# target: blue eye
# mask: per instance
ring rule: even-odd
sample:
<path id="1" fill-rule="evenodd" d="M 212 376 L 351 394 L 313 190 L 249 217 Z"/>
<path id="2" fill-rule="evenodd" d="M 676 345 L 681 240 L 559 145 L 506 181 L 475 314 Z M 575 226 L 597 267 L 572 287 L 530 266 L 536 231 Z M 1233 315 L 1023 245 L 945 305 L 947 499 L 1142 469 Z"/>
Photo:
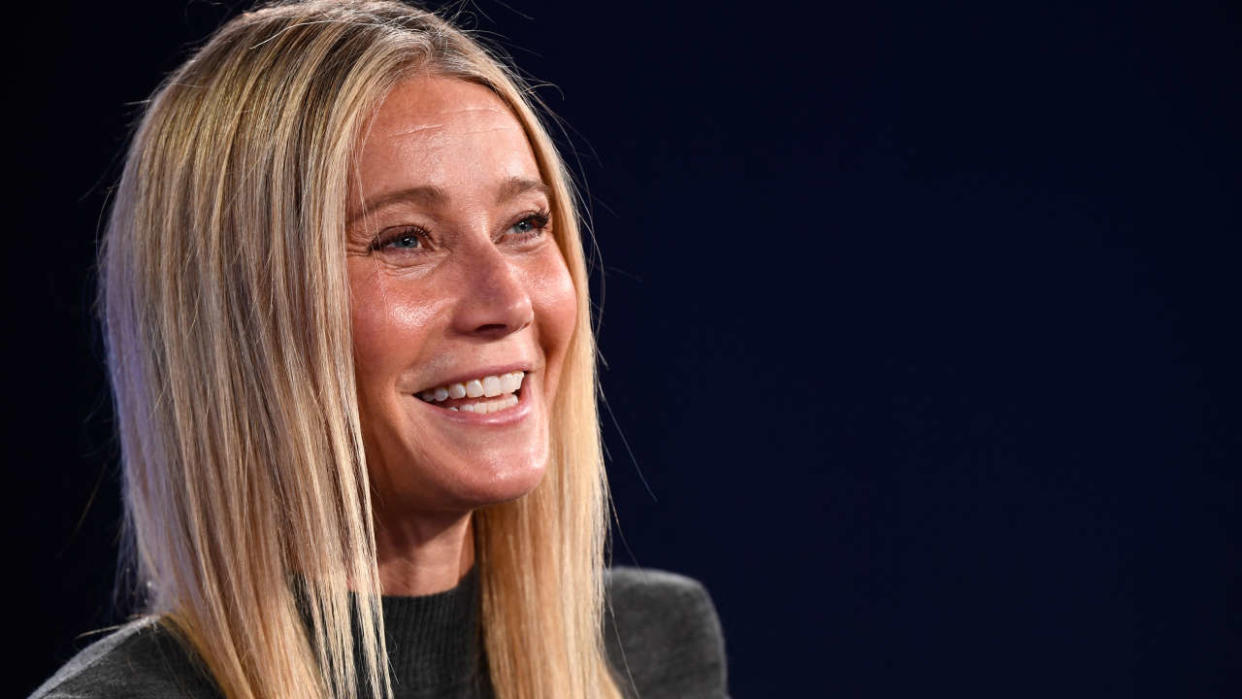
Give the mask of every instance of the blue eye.
<path id="1" fill-rule="evenodd" d="M 547 212 L 536 212 L 538 213 L 528 214 L 511 226 L 511 230 L 516 233 L 518 237 L 527 238 L 532 238 L 541 235 L 548 226 L 550 219 L 550 214 Z"/>
<path id="2" fill-rule="evenodd" d="M 427 234 L 423 231 L 413 228 L 397 229 L 390 234 L 378 236 L 371 246 L 371 250 L 389 250 L 416 251 L 426 247 L 424 239 Z"/>

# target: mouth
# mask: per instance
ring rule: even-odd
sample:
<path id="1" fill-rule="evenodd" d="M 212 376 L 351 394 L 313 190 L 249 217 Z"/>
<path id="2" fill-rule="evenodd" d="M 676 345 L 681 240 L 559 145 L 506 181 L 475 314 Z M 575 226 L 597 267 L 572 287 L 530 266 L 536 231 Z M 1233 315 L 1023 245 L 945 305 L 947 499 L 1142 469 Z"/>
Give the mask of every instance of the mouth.
<path id="1" fill-rule="evenodd" d="M 508 410 L 520 404 L 523 394 L 523 384 L 528 372 L 520 370 L 503 373 L 477 377 L 424 390 L 415 395 L 418 399 L 434 407 L 452 412 L 463 412 L 484 415 Z"/>

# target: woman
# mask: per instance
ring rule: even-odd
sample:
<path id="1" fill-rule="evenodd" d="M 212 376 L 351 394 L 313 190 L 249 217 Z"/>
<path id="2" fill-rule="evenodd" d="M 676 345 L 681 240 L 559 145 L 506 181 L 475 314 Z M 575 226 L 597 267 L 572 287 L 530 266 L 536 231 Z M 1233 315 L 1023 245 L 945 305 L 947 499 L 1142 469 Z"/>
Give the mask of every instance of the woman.
<path id="1" fill-rule="evenodd" d="M 596 419 L 594 362 L 584 257 L 570 181 L 521 81 L 471 39 L 432 14 L 391 2 L 306 2 L 267 6 L 229 22 L 155 94 L 134 139 L 112 211 L 101 259 L 103 321 L 120 428 L 131 567 L 148 614 L 82 651 L 34 696 L 226 696 L 230 697 L 477 696 L 519 697 L 718 696 L 725 692 L 723 647 L 711 601 L 698 583 L 666 573 L 603 569 L 607 495 Z"/>

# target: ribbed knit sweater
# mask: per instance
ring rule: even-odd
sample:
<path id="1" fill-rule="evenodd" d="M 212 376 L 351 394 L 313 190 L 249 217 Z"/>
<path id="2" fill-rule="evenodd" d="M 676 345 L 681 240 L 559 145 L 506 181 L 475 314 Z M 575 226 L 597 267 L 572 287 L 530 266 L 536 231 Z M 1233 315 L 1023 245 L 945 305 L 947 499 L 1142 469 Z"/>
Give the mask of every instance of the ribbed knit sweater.
<path id="1" fill-rule="evenodd" d="M 723 636 L 715 609 L 704 587 L 690 578 L 662 571 L 617 567 L 606 572 L 607 607 L 604 636 L 609 659 L 625 695 L 642 699 L 711 698 L 727 697 L 726 670 Z M 455 588 L 441 593 L 414 597 L 385 596 L 382 600 L 385 634 L 396 699 L 486 698 L 493 697 L 478 622 L 478 582 L 473 568 Z M 171 632 L 152 618 L 131 622 L 82 650 L 31 695 L 31 699 L 65 699 L 160 698 L 217 699 L 221 694 L 195 657 Z"/>

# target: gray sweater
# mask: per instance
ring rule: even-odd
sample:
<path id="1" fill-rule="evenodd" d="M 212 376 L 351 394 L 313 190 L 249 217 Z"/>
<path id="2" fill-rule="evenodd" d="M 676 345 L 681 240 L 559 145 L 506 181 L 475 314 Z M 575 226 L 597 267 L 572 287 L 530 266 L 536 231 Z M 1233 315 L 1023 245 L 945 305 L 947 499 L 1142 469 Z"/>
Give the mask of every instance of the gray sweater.
<path id="1" fill-rule="evenodd" d="M 606 572 L 607 605 L 604 634 L 608 656 L 625 695 L 642 699 L 712 698 L 727 697 L 725 653 L 721 627 L 711 599 L 702 585 L 687 577 L 656 570 L 619 567 Z M 473 569 L 454 590 L 421 597 L 383 597 L 386 636 L 396 699 L 485 698 L 493 696 L 477 627 L 477 576 Z M 31 699 L 65 699 L 158 698 L 216 699 L 222 695 L 192 655 L 169 630 L 149 617 L 126 625 L 82 650 L 31 695 Z"/>

